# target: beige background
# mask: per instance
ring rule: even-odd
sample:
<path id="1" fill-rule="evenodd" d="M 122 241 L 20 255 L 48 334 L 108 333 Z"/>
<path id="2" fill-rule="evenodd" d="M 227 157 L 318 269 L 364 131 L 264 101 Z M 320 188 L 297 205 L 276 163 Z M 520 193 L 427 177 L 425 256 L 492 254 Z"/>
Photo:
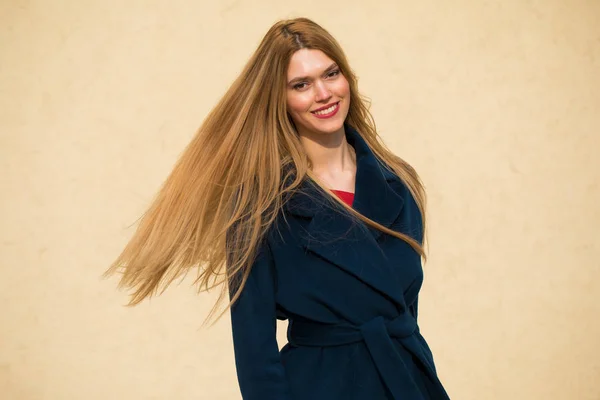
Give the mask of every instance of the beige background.
<path id="1" fill-rule="evenodd" d="M 214 298 L 214 293 L 196 296 L 190 279 L 132 310 L 123 307 L 127 294 L 115 290 L 116 280 L 100 280 L 100 275 L 134 232 L 132 227 L 205 116 L 238 73 L 270 25 L 282 17 L 309 16 L 339 39 L 360 79 L 361 91 L 373 100 L 372 110 L 384 141 L 419 170 L 430 194 L 430 257 L 420 303 L 420 325 L 433 350 L 441 379 L 453 399 L 600 399 L 600 158 L 600 4 L 599 0 L 420 1 L 230 1 L 2 0 L 0 4 L 0 238 L 0 398 L 9 400 L 54 399 L 239 399 L 228 315 L 211 329 L 198 329 Z"/>

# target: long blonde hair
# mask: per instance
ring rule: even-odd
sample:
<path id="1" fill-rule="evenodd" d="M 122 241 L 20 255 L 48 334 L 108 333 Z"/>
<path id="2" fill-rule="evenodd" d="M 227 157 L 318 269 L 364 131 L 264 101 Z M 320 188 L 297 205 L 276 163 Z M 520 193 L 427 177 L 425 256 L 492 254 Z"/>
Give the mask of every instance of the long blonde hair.
<path id="1" fill-rule="evenodd" d="M 305 17 L 277 22 L 270 28 L 239 76 L 208 115 L 166 179 L 149 208 L 141 217 L 136 231 L 122 252 L 102 276 L 108 276 L 118 272 L 122 273 L 118 287 L 135 289 L 127 306 L 134 306 L 155 293 L 163 283 L 162 294 L 173 281 L 193 268 L 198 268 L 198 276 L 194 282 L 200 293 L 221 285 L 221 292 L 207 319 L 213 316 L 218 306 L 227 295 L 233 276 L 241 276 L 241 282 L 228 305 L 217 317 L 216 322 L 239 297 L 249 273 L 260 243 L 273 223 L 287 195 L 292 194 L 304 179 L 310 179 L 318 185 L 352 217 L 407 242 L 426 260 L 423 244 L 409 236 L 389 229 L 363 216 L 337 198 L 311 171 L 311 163 L 303 149 L 293 122 L 287 112 L 285 79 L 289 62 L 294 52 L 303 48 L 320 50 L 335 62 L 349 83 L 351 99 L 346 123 L 358 131 L 378 159 L 399 176 L 413 195 L 421 212 L 424 238 L 425 234 L 425 191 L 417 173 L 410 165 L 392 153 L 382 142 L 377 134 L 374 121 L 368 109 L 370 100 L 360 95 L 357 86 L 357 79 L 337 41 L 322 27 Z"/>

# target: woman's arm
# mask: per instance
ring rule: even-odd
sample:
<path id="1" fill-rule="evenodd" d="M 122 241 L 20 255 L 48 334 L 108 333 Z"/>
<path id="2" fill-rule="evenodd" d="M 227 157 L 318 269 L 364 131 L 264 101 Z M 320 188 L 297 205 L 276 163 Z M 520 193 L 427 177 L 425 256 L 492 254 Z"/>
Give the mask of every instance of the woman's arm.
<path id="1" fill-rule="evenodd" d="M 275 270 L 272 253 L 266 240 L 259 250 L 248 279 L 239 298 L 230 310 L 236 367 L 239 385 L 244 400 L 287 400 L 291 398 L 283 366 L 281 362 L 276 336 Z M 235 293 L 230 289 L 230 300 Z"/>

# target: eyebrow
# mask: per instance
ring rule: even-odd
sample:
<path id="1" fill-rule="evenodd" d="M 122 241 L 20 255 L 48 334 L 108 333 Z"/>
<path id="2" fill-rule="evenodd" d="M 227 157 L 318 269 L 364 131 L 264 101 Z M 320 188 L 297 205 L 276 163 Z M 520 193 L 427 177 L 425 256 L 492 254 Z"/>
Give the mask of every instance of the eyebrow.
<path id="1" fill-rule="evenodd" d="M 298 81 L 310 80 L 311 78 L 307 76 L 303 76 L 305 77 L 298 77 L 294 78 L 288 82 L 288 85 L 291 85 Z M 325 74 L 338 67 L 337 65 L 338 64 L 334 62 L 328 67 L 327 67 L 323 73 Z"/>

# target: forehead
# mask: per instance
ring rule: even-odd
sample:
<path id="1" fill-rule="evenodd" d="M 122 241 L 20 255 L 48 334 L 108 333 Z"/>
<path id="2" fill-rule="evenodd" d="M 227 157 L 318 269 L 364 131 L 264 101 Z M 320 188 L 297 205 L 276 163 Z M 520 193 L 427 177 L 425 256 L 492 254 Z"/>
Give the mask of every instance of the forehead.
<path id="1" fill-rule="evenodd" d="M 300 76 L 307 76 L 320 74 L 324 70 L 331 65 L 334 61 L 331 59 L 324 53 L 320 50 L 310 49 L 300 49 L 293 54 L 290 60 L 287 73 L 288 80 Z"/>

